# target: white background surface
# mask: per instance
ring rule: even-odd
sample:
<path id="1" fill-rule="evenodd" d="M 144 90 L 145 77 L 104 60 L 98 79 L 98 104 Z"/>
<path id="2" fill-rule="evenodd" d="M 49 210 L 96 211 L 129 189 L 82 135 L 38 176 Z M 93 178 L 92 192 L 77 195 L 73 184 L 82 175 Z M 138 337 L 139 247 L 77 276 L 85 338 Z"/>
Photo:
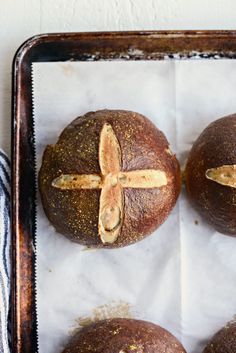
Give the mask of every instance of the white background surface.
<path id="1" fill-rule="evenodd" d="M 9 153 L 10 147 L 11 71 L 11 66 L 14 53 L 21 43 L 33 35 L 44 32 L 85 31 L 108 30 L 173 29 L 236 29 L 236 0 L 231 0 L 0 0 L 0 147 L 5 149 Z"/>

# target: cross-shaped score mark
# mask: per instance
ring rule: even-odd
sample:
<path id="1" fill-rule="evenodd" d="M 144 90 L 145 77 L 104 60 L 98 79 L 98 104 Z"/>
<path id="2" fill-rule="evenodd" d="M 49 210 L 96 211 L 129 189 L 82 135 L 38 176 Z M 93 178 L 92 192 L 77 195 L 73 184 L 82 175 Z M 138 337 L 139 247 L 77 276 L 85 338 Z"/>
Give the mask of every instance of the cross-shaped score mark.
<path id="1" fill-rule="evenodd" d="M 124 216 L 124 201 L 123 188 L 158 188 L 167 185 L 167 180 L 166 173 L 160 170 L 150 169 L 136 170 L 125 172 L 121 171 L 121 151 L 119 143 L 111 125 L 106 122 L 102 128 L 100 136 L 99 147 L 99 162 L 101 174 L 63 174 L 52 181 L 52 186 L 61 190 L 94 189 L 101 189 L 98 223 L 98 233 L 103 243 L 114 243 L 120 234 Z"/>

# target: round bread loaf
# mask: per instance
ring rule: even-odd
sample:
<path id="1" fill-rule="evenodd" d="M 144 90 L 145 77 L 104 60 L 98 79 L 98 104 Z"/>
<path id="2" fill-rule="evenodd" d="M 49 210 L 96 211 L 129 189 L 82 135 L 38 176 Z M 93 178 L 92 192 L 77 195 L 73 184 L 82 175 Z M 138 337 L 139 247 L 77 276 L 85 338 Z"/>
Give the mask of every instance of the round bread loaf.
<path id="1" fill-rule="evenodd" d="M 183 347 L 175 337 L 166 330 L 156 325 L 149 322 L 139 320 L 127 319 L 110 319 L 108 320 L 100 321 L 84 328 L 75 335 L 62 353 L 165 353 L 186 353 Z"/>
<path id="2" fill-rule="evenodd" d="M 204 350 L 203 353 L 235 353 L 236 351 L 236 322 L 228 324 L 227 325 L 214 335 L 212 339 Z"/>
<path id="3" fill-rule="evenodd" d="M 119 110 L 103 110 L 95 112 L 91 112 L 74 120 L 61 134 L 56 144 L 47 146 L 45 151 L 39 176 L 39 185 L 43 206 L 46 214 L 58 232 L 62 233 L 73 241 L 92 247 L 120 247 L 136 242 L 154 231 L 166 218 L 175 204 L 180 191 L 180 169 L 176 158 L 170 151 L 168 142 L 163 133 L 159 130 L 145 117 L 137 113 Z"/>
<path id="4" fill-rule="evenodd" d="M 195 207 L 206 220 L 214 226 L 217 231 L 229 235 L 236 236 L 236 115 L 231 115 L 215 121 L 206 128 L 195 142 L 190 153 L 186 167 L 186 185 L 187 191 Z"/>

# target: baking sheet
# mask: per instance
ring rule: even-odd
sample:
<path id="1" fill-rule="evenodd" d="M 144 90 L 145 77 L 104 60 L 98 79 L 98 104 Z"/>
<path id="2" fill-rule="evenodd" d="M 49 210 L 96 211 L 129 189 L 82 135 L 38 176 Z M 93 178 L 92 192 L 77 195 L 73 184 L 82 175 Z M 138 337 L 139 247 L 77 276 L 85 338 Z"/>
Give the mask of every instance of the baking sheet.
<path id="1" fill-rule="evenodd" d="M 178 202 L 167 221 L 151 236 L 139 243 L 118 250 L 87 250 L 83 247 L 73 243 L 56 233 L 44 215 L 39 196 L 37 203 L 37 296 L 39 331 L 39 353 L 60 353 L 73 331 L 86 318 L 101 318 L 105 316 L 129 316 L 152 321 L 166 328 L 179 338 L 189 353 L 199 353 L 213 333 L 233 317 L 236 312 L 236 240 L 218 233 L 205 223 L 191 207 L 183 190 Z M 236 60 L 205 60 L 167 61 L 134 61 L 34 63 L 32 69 L 34 113 L 36 138 L 37 171 L 40 166 L 43 151 L 46 145 L 55 142 L 62 129 L 76 117 L 92 110 L 105 109 L 125 109 L 137 111 L 147 116 L 165 133 L 182 165 L 193 142 L 202 130 L 212 121 L 219 117 L 236 112 Z"/>

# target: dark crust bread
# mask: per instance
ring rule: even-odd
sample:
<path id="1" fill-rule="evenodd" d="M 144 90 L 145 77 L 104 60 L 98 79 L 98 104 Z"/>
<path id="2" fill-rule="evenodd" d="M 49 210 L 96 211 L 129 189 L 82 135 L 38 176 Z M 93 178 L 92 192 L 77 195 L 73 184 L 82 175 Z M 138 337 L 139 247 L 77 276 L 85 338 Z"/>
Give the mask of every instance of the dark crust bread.
<path id="1" fill-rule="evenodd" d="M 203 353 L 235 353 L 236 351 L 236 322 L 227 325 L 222 329 L 214 335 L 212 339 L 204 350 Z"/>
<path id="2" fill-rule="evenodd" d="M 55 145 L 48 145 L 44 153 L 42 165 L 39 175 L 39 188 L 45 213 L 58 232 L 62 233 L 73 241 L 92 247 L 121 247 L 136 242 L 152 232 L 163 223 L 175 204 L 180 191 L 180 170 L 176 157 L 170 153 L 168 142 L 163 133 L 159 130 L 145 117 L 137 113 L 119 110 L 102 110 L 95 112 L 90 112 L 83 116 L 76 119 L 63 131 Z M 168 184 L 160 188 L 144 189 L 124 189 L 124 219 L 121 233 L 114 244 L 102 244 L 98 234 L 98 222 L 100 190 L 60 190 L 52 187 L 52 180 L 62 174 L 85 174 L 100 173 L 98 154 L 100 132 L 105 122 L 111 124 L 120 144 L 122 157 L 122 171 L 128 171 L 142 169 L 159 169 L 167 173 Z"/>
<path id="3" fill-rule="evenodd" d="M 186 168 L 186 185 L 187 191 L 195 207 L 206 220 L 214 226 L 217 231 L 229 235 L 236 236 L 236 188 L 234 188 L 222 185 L 206 178 L 205 175 L 207 169 L 219 167 L 223 165 L 232 165 L 236 164 L 236 115 L 231 115 L 217 120 L 209 125 L 202 133 L 196 141 L 193 146 L 189 156 Z"/>
<path id="4" fill-rule="evenodd" d="M 127 319 L 110 319 L 108 320 L 100 321 L 84 328 L 76 334 L 63 352 L 64 353 L 186 353 L 183 347 L 180 343 L 174 336 L 164 329 L 152 323 L 139 320 Z"/>

